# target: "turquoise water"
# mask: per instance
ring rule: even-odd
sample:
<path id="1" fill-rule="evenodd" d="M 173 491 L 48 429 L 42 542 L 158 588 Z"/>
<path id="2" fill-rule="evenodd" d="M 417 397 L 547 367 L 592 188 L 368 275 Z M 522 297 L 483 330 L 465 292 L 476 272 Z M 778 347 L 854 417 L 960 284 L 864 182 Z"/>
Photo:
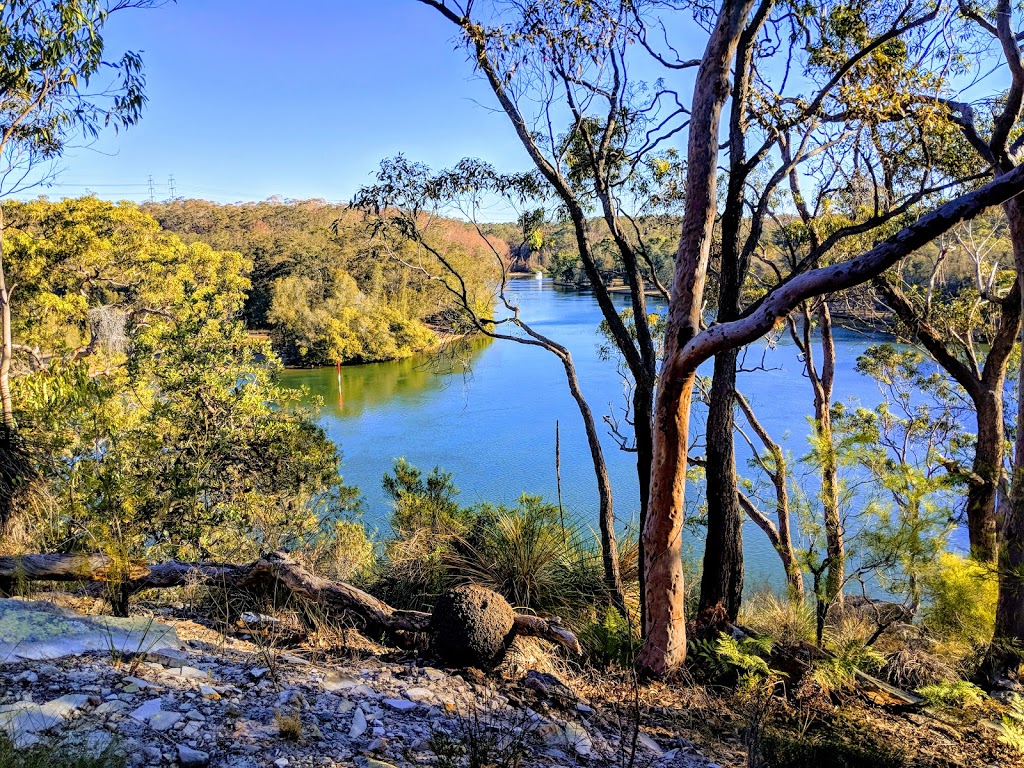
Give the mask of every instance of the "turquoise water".
<path id="1" fill-rule="evenodd" d="M 477 341 L 439 359 L 423 358 L 387 363 L 343 367 L 339 375 L 334 368 L 286 371 L 284 383 L 304 387 L 323 400 L 322 425 L 341 450 L 343 480 L 364 492 L 367 525 L 385 528 L 390 509 L 381 488 L 381 477 L 399 456 L 426 470 L 437 465 L 454 474 L 463 505 L 481 501 L 512 503 L 524 492 L 556 500 L 555 423 L 560 427 L 562 491 L 565 508 L 596 530 L 597 495 L 590 456 L 578 410 L 567 390 L 564 371 L 557 358 L 544 350 L 507 341 Z M 592 294 L 558 291 L 549 281 L 521 280 L 512 284 L 525 322 L 568 347 L 574 357 L 582 387 L 598 419 L 625 405 L 623 383 L 613 362 L 603 361 L 598 356 L 600 311 Z M 783 336 L 771 349 L 763 342 L 750 348 L 744 367 L 762 369 L 739 374 L 739 387 L 751 402 L 765 427 L 796 458 L 807 454 L 808 417 L 813 411 L 812 392 L 792 341 Z M 856 398 L 865 406 L 874 406 L 881 397 L 873 381 L 855 372 L 856 357 L 880 338 L 837 328 L 836 399 Z M 616 515 L 622 525 L 635 520 L 638 513 L 635 459 L 606 434 L 603 441 L 613 487 Z M 782 568 L 761 530 L 747 521 L 744 534 L 748 584 L 782 583 Z M 744 473 L 751 452 L 737 439 L 738 467 Z M 688 487 L 688 502 L 700 503 L 702 490 L 697 483 Z M 703 413 L 696 414 L 695 435 L 703 428 Z M 794 460 L 794 473 L 807 471 Z M 654 302 L 651 311 L 665 308 Z M 624 308 L 629 297 L 619 297 Z"/>

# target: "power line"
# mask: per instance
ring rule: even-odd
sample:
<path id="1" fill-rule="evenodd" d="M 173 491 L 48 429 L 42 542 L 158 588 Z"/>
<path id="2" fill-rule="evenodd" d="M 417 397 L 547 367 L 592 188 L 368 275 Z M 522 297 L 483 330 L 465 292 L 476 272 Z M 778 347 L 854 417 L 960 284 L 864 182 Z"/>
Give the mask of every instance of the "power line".
<path id="1" fill-rule="evenodd" d="M 154 187 L 153 176 L 149 174 L 148 180 L 149 190 L 149 194 L 150 202 L 155 202 L 155 192 Z"/>
<path id="2" fill-rule="evenodd" d="M 176 196 L 176 192 L 174 176 L 175 175 L 171 174 L 168 181 L 169 198 L 173 200 Z"/>

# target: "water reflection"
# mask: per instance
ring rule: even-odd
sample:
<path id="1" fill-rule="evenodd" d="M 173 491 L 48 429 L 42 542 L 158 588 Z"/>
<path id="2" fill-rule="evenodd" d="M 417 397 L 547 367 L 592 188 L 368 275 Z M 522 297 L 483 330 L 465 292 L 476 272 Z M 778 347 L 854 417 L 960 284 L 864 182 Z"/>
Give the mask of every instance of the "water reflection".
<path id="1" fill-rule="evenodd" d="M 460 339 L 445 345 L 437 355 L 420 355 L 398 361 L 355 365 L 343 365 L 337 368 L 295 369 L 282 372 L 282 384 L 289 387 L 306 389 L 309 402 L 322 402 L 322 414 L 329 418 L 351 418 L 385 405 L 418 401 L 427 393 L 448 387 L 452 377 L 470 376 L 474 360 L 493 342 L 484 336 L 468 339 Z"/>

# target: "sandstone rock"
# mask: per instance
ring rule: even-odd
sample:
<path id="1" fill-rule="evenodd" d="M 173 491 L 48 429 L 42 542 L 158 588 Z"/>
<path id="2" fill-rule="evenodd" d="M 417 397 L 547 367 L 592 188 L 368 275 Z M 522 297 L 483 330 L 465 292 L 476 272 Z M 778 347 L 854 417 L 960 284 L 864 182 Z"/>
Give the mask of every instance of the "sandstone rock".
<path id="1" fill-rule="evenodd" d="M 83 614 L 42 601 L 31 601 L 0 599 L 0 666 L 27 660 L 49 660 L 91 652 L 110 652 L 133 653 L 140 649 L 152 650 L 176 646 L 180 645 L 176 632 L 169 626 L 145 617 L 119 618 Z"/>
<path id="2" fill-rule="evenodd" d="M 131 717 L 142 722 L 148 721 L 150 717 L 161 711 L 162 703 L 162 699 L 156 698 L 145 702 L 130 713 Z"/>
<path id="3" fill-rule="evenodd" d="M 433 648 L 447 664 L 456 667 L 478 667 L 482 669 L 492 669 L 502 660 L 506 647 L 506 639 L 514 623 L 514 612 L 505 599 L 493 591 L 477 586 L 460 586 L 448 590 L 437 602 L 432 616 Z"/>
<path id="4" fill-rule="evenodd" d="M 181 713 L 168 711 L 159 711 L 150 716 L 148 721 L 150 726 L 155 730 L 162 732 L 168 730 L 184 717 Z"/>

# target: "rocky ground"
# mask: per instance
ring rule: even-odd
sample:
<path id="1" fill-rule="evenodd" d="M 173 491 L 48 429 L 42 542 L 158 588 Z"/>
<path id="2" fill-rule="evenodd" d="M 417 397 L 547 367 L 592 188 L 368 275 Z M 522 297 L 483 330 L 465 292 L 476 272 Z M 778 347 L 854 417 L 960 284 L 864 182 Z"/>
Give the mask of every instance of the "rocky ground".
<path id="1" fill-rule="evenodd" d="M 0 728 L 20 747 L 59 742 L 84 752 L 123 754 L 129 766 L 235 767 L 464 765 L 475 749 L 480 765 L 509 766 L 627 765 L 632 752 L 635 766 L 714 766 L 686 739 L 663 728 L 654 733 L 640 732 L 635 741 L 628 723 L 628 688 L 613 702 L 589 700 L 557 677 L 534 668 L 488 678 L 468 670 L 460 673 L 354 647 L 325 659 L 320 653 L 278 650 L 263 642 L 227 637 L 191 621 L 173 618 L 99 619 L 40 602 L 0 600 Z"/>

